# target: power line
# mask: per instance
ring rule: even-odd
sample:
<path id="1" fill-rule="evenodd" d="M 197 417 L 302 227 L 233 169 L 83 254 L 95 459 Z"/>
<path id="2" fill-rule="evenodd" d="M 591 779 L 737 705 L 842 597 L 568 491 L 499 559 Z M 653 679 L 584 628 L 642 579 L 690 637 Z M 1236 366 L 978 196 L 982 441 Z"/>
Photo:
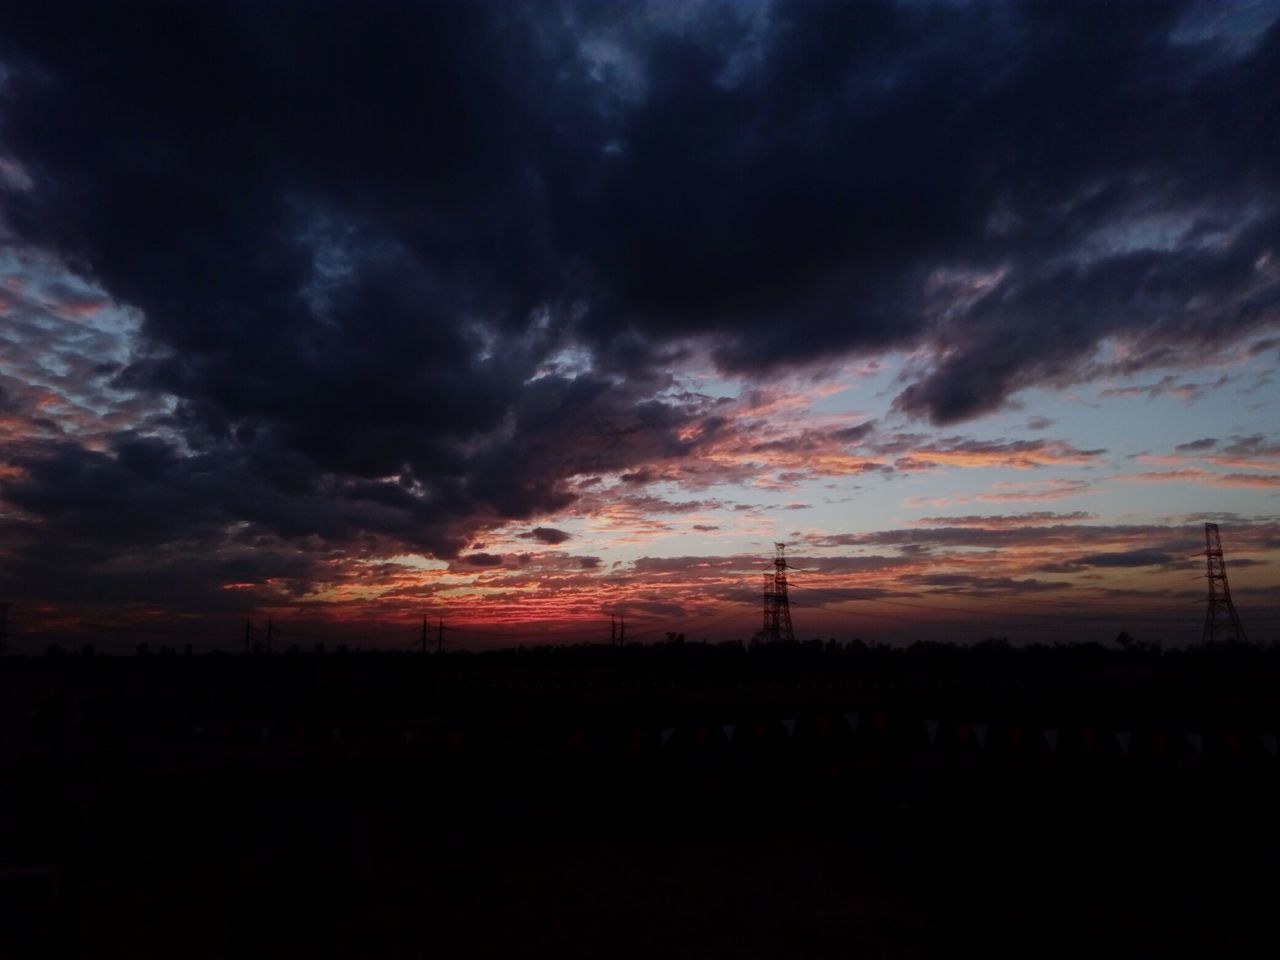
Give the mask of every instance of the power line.
<path id="1" fill-rule="evenodd" d="M 775 555 L 773 561 L 774 570 L 772 574 L 766 572 L 764 575 L 762 639 L 769 642 L 794 642 L 794 633 L 790 611 L 787 574 L 787 562 L 785 556 L 785 544 L 778 541 L 775 545 Z"/>
<path id="2" fill-rule="evenodd" d="M 1207 644 L 1214 641 L 1220 633 L 1227 635 L 1236 642 L 1247 642 L 1246 634 L 1231 598 L 1223 553 L 1217 523 L 1205 522 L 1205 547 L 1207 590 L 1207 606 L 1202 638 L 1202 642 Z"/>

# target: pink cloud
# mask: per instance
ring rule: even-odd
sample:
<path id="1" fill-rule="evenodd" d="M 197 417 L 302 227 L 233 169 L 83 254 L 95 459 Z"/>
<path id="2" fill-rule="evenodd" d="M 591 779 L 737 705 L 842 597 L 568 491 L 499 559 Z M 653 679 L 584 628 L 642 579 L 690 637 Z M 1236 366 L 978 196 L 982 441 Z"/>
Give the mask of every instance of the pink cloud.
<path id="1" fill-rule="evenodd" d="M 1175 470 L 1138 473 L 1114 478 L 1119 482 L 1160 484 L 1167 483 L 1185 483 L 1203 486 L 1227 488 L 1270 489 L 1280 488 L 1280 474 L 1245 474 L 1241 473 L 1223 474 L 1189 467 Z"/>
<path id="2" fill-rule="evenodd" d="M 995 482 L 986 492 L 974 494 L 961 494 L 938 497 L 917 497 L 904 500 L 904 506 L 911 508 L 958 506 L 976 502 L 993 503 L 1039 502 L 1060 500 L 1086 493 L 1095 488 L 1093 481 L 1058 479 L 1019 484 L 1006 481 Z"/>

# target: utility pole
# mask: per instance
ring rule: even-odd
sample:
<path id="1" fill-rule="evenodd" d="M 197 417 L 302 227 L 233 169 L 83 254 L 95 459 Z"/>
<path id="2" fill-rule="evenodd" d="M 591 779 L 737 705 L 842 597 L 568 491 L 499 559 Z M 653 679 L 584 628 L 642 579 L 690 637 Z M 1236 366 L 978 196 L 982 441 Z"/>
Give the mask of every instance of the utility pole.
<path id="1" fill-rule="evenodd" d="M 244 652 L 246 656 L 253 652 L 253 629 L 250 618 L 246 618 L 244 629 Z"/>
<path id="2" fill-rule="evenodd" d="M 444 630 L 442 618 L 440 618 L 438 622 L 437 635 L 437 654 L 443 654 L 444 634 Z"/>
<path id="3" fill-rule="evenodd" d="M 266 633 L 265 651 L 268 655 L 272 652 L 273 632 L 273 620 L 269 615 Z"/>
<path id="4" fill-rule="evenodd" d="M 422 619 L 420 641 L 420 650 L 423 655 L 427 652 L 428 633 L 427 620 L 424 614 Z"/>
<path id="5" fill-rule="evenodd" d="M 619 646 L 625 646 L 626 638 L 626 630 L 625 615 L 620 616 L 620 633 Z"/>
<path id="6" fill-rule="evenodd" d="M 775 543 L 774 572 L 764 574 L 762 639 L 767 642 L 794 642 L 794 634 L 790 613 L 784 543 Z"/>
<path id="7" fill-rule="evenodd" d="M 1219 533 L 1218 524 L 1205 522 L 1205 550 L 1208 588 L 1206 617 L 1201 641 L 1206 644 L 1214 641 L 1220 633 L 1227 635 L 1228 639 L 1238 642 L 1247 642 L 1245 631 L 1231 599 Z"/>
<path id="8" fill-rule="evenodd" d="M 616 617 L 611 617 L 611 635 L 610 646 L 617 646 L 617 628 Z"/>

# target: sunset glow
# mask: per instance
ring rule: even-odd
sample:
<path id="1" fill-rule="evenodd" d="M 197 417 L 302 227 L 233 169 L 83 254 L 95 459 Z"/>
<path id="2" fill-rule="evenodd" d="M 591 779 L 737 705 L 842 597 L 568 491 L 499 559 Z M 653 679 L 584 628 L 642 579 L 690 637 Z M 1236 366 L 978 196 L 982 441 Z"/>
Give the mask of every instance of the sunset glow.
<path id="1" fill-rule="evenodd" d="M 795 628 L 802 639 L 1108 641 L 1121 632 L 1173 645 L 1200 639 L 1206 520 L 1219 523 L 1236 606 L 1254 640 L 1280 640 L 1280 186 L 1274 152 L 1280 9 L 1211 16 L 1203 4 L 1095 6 L 1079 21 L 1042 4 L 872 3 L 819 14 L 802 3 L 604 5 L 426 4 L 353 24 L 327 6 L 301 31 L 287 13 L 190 11 L 196 25 L 174 36 L 115 23 L 106 9 L 50 20 L 31 10 L 0 42 L 0 566 L 12 649 L 37 653 L 51 643 L 237 649 L 246 622 L 275 625 L 282 648 L 326 642 L 409 649 L 442 623 L 453 649 L 604 640 L 625 619 L 628 640 L 748 640 L 761 626 L 761 579 L 778 541 L 787 545 Z"/>

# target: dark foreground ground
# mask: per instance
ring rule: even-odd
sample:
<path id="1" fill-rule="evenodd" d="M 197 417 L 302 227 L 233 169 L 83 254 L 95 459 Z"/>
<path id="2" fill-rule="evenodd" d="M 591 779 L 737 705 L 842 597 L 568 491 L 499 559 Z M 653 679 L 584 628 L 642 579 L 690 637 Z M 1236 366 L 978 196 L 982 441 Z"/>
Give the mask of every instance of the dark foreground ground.
<path id="1" fill-rule="evenodd" d="M 0 955 L 7 957 L 773 957 L 1076 956 L 1098 950 L 1157 956 L 1280 956 L 1275 894 L 1280 858 L 1277 659 L 1251 650 L 1176 655 L 926 650 L 908 654 L 672 649 L 493 656 L 67 657 L 0 661 Z"/>

